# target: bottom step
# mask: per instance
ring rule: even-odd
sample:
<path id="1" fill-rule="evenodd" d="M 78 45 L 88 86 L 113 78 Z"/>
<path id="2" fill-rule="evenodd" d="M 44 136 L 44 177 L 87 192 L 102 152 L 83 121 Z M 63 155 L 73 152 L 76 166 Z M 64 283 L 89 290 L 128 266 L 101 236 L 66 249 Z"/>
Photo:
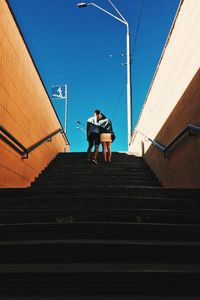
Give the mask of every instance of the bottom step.
<path id="1" fill-rule="evenodd" d="M 39 293 L 43 294 L 60 295 L 66 294 L 70 295 L 81 294 L 95 295 L 110 294 L 121 294 L 121 299 L 124 299 L 124 295 L 160 295 L 165 296 L 169 295 L 196 296 L 200 296 L 199 284 L 200 280 L 200 265 L 195 265 L 185 264 L 181 265 L 177 264 L 172 265 L 164 264 L 13 264 L 4 265 L 0 265 L 0 283 L 1 287 L 0 294 L 20 294 L 18 293 L 33 294 Z"/>

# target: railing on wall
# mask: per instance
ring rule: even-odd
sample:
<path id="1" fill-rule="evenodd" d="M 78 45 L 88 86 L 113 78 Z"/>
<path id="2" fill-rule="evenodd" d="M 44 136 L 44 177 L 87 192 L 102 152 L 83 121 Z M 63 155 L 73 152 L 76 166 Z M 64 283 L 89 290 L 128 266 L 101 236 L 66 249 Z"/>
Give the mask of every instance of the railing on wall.
<path id="1" fill-rule="evenodd" d="M 69 143 L 64 133 L 63 129 L 60 128 L 56 130 L 50 134 L 39 141 L 28 148 L 27 148 L 20 142 L 9 132 L 2 126 L 0 124 L 0 131 L 3 133 L 0 133 L 0 138 L 17 152 L 22 156 L 22 159 L 27 159 L 29 154 L 30 153 L 35 149 L 37 148 L 47 141 L 48 142 L 50 142 L 54 136 L 60 133 L 62 134 L 65 140 L 67 145 L 69 145 Z"/>
<path id="2" fill-rule="evenodd" d="M 169 153 L 171 152 L 188 136 L 196 135 L 200 133 L 200 127 L 195 125 L 189 124 L 170 142 L 167 146 L 165 146 L 150 138 L 145 134 L 141 131 L 137 129 L 135 129 L 135 132 L 141 134 L 146 140 L 150 142 L 158 149 L 164 153 L 164 157 L 167 158 L 169 158 Z"/>

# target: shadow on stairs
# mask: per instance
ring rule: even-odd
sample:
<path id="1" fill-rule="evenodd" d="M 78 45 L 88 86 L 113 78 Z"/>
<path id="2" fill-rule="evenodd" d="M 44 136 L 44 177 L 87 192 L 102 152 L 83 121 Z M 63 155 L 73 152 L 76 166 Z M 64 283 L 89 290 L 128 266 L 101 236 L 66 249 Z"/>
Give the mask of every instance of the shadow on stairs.
<path id="1" fill-rule="evenodd" d="M 40 175 L 30 188 L 24 189 L 0 189 L 0 299 L 116 299 L 177 299 L 199 299 L 200 263 L 200 189 L 171 189 L 161 187 L 158 180 L 142 159 L 123 153 L 113 153 L 113 163 L 105 166 L 102 161 L 97 165 L 87 161 L 85 153 L 61 153 L 54 160 Z"/>

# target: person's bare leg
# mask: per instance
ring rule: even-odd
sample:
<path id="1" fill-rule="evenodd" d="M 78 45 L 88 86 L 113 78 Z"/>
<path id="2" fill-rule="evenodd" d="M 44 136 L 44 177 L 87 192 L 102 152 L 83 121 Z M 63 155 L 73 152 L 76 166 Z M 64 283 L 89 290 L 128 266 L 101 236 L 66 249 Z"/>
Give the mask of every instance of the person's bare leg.
<path id="1" fill-rule="evenodd" d="M 107 162 L 107 152 L 106 149 L 107 151 L 106 146 L 106 142 L 104 142 L 102 143 L 103 153 L 104 161 Z"/>
<path id="2" fill-rule="evenodd" d="M 112 153 L 111 150 L 111 143 L 109 142 L 107 142 L 108 158 L 108 162 L 111 162 Z"/>

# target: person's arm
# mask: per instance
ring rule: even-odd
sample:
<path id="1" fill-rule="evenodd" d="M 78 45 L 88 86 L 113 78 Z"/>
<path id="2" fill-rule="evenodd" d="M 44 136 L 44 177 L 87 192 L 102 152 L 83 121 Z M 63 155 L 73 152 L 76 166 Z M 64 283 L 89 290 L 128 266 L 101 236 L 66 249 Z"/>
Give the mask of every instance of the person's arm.
<path id="1" fill-rule="evenodd" d="M 110 119 L 108 119 L 108 123 L 107 128 L 110 133 L 112 133 L 113 132 L 112 123 Z"/>
<path id="2" fill-rule="evenodd" d="M 113 128 L 111 120 L 110 121 L 111 132 L 113 132 Z"/>
<path id="3" fill-rule="evenodd" d="M 111 134 L 113 131 L 113 129 L 112 124 L 111 122 L 110 128 Z"/>
<path id="4" fill-rule="evenodd" d="M 88 139 L 89 133 L 89 129 L 90 123 L 88 121 L 87 124 L 86 129 L 87 137 Z"/>

